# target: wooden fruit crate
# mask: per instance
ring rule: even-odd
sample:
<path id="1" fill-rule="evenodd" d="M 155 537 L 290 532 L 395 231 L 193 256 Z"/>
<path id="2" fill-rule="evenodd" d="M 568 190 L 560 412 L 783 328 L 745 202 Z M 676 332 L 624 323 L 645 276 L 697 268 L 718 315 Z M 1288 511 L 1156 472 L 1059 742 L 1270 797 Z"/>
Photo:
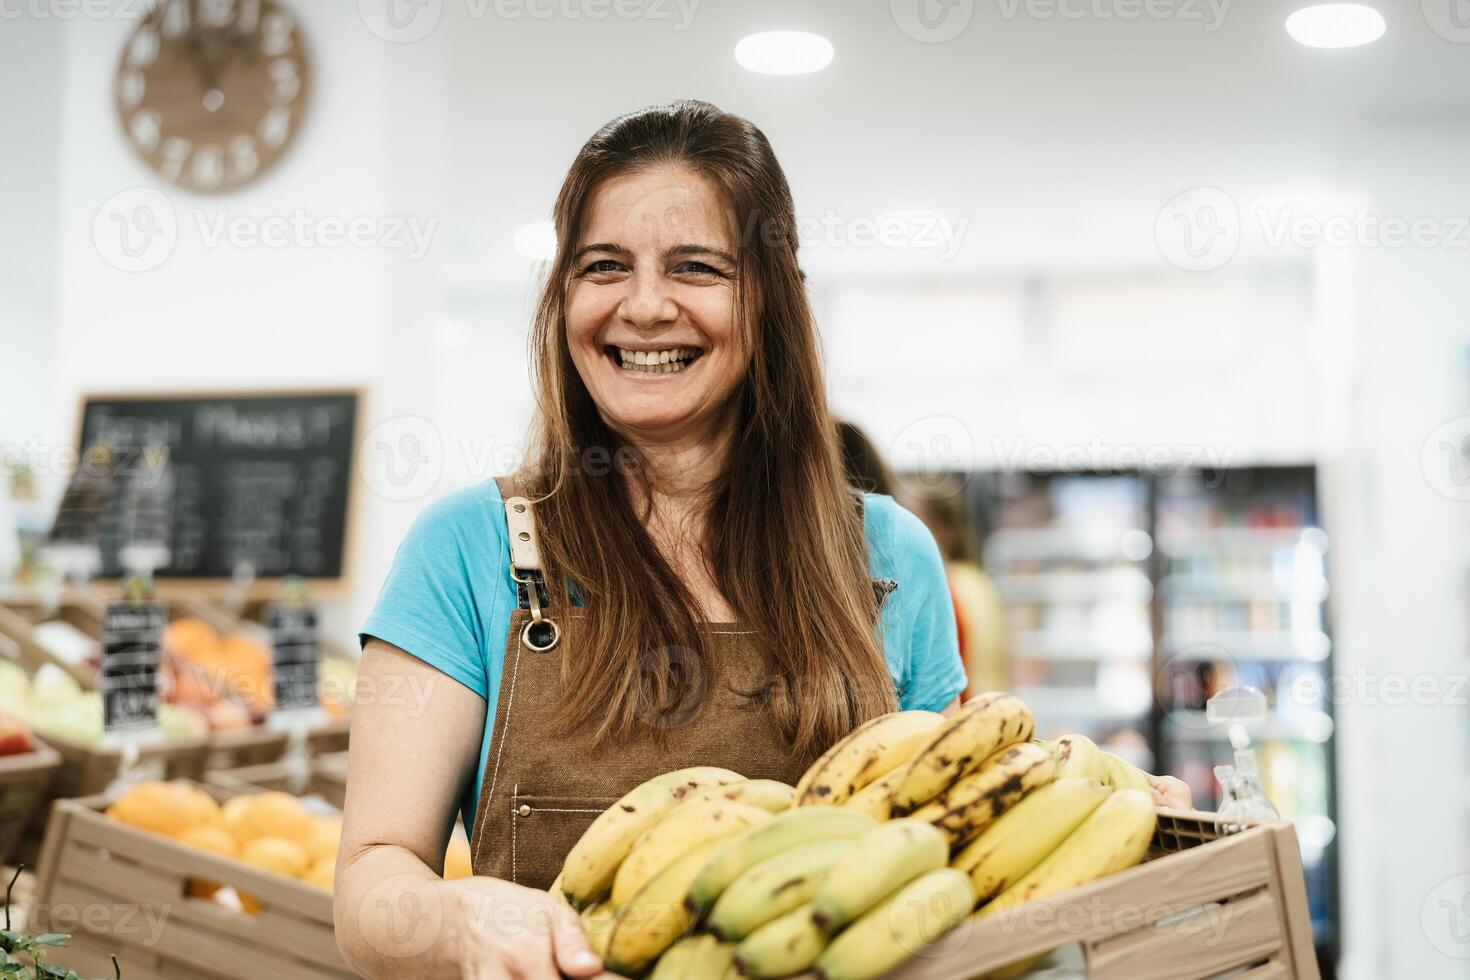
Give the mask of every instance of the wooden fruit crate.
<path id="1" fill-rule="evenodd" d="M 14 856 L 25 830 L 47 798 L 47 794 L 61 760 L 57 752 L 38 742 L 32 752 L 0 758 L 0 865 L 8 864 Z"/>
<path id="2" fill-rule="evenodd" d="M 1281 821 L 1258 825 L 1227 837 L 1214 814 L 1162 809 L 1149 859 L 1137 867 L 1053 897 L 980 919 L 970 919 L 888 975 L 888 980 L 963 980 L 1072 944 L 1080 944 L 1090 980 L 1189 980 L 1229 974 L 1233 980 L 1319 980 L 1298 845 L 1291 823 Z"/>
<path id="3" fill-rule="evenodd" d="M 102 812 L 111 801 L 107 796 L 59 802 L 53 811 L 37 873 L 30 929 L 71 933 L 68 947 L 53 952 L 53 962 L 93 976 L 111 975 L 110 954 L 115 953 L 127 980 L 251 980 L 263 976 L 282 980 L 345 980 L 354 976 L 340 956 L 334 936 L 332 895 L 305 883 L 183 845 L 153 833 L 112 821 Z M 259 914 L 248 915 L 187 894 L 191 878 L 220 883 L 257 897 L 263 903 Z M 217 787 L 203 787 L 222 801 L 232 794 Z"/>
<path id="4" fill-rule="evenodd" d="M 279 790 L 298 795 L 317 795 L 338 809 L 342 809 L 345 796 L 346 770 L 346 753 L 311 758 L 309 770 L 303 774 L 286 762 L 279 762 L 210 772 L 205 779 L 211 785 L 236 793 L 258 790 Z"/>
<path id="5" fill-rule="evenodd" d="M 35 627 L 47 619 L 60 619 L 92 637 L 100 637 L 104 607 L 100 601 L 88 598 L 71 598 L 61 601 L 49 615 L 40 600 L 12 597 L 0 605 L 0 633 L 13 642 L 18 652 L 19 663 L 32 675 L 44 664 L 52 664 L 70 674 L 84 690 L 95 690 L 97 681 L 95 664 L 70 662 L 58 656 L 35 637 Z"/>

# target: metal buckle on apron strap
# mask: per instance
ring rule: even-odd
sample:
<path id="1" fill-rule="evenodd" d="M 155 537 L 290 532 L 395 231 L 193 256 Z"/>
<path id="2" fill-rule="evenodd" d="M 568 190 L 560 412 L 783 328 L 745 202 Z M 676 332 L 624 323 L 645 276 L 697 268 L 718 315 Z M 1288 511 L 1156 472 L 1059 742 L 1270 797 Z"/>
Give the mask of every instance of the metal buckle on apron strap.
<path id="1" fill-rule="evenodd" d="M 506 514 L 510 540 L 512 578 L 524 588 L 531 614 L 521 633 L 521 640 L 526 647 L 538 652 L 549 651 L 559 643 L 560 631 L 556 622 L 543 614 L 541 603 L 542 573 L 530 500 L 515 495 L 506 501 Z"/>

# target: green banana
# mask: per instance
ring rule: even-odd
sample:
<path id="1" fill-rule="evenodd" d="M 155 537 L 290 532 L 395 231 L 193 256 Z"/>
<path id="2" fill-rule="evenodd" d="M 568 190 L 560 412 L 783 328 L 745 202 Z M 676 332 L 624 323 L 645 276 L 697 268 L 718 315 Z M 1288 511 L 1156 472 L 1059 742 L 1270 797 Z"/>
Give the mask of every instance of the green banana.
<path id="1" fill-rule="evenodd" d="M 968 876 L 951 868 L 942 868 L 920 875 L 837 935 L 816 960 L 817 973 L 825 980 L 867 980 L 885 973 L 944 935 L 948 930 L 967 916 L 973 906 L 973 897 Z"/>
<path id="2" fill-rule="evenodd" d="M 640 835 L 681 802 L 692 791 L 705 786 L 744 780 L 740 774 L 716 767 L 693 767 L 674 771 L 651 779 L 630 791 L 596 818 L 569 852 L 560 876 L 565 897 L 579 910 L 609 895 L 617 870 Z"/>
<path id="3" fill-rule="evenodd" d="M 616 907 L 625 904 L 655 875 L 679 856 L 708 841 L 724 839 L 748 827 L 770 819 L 770 811 L 740 803 L 717 800 L 706 801 L 677 807 L 640 836 L 616 872 L 611 892 L 611 901 Z"/>
<path id="4" fill-rule="evenodd" d="M 937 799 L 914 811 L 910 817 L 931 823 L 946 836 L 951 846 L 958 846 L 973 838 L 1029 792 L 1051 781 L 1055 765 L 1048 750 L 1031 742 L 1023 742 L 1000 750 L 983 762 L 979 768 L 959 780 Z"/>
<path id="5" fill-rule="evenodd" d="M 999 894 L 1037 865 L 1077 828 L 1110 794 L 1109 788 L 1096 780 L 1086 777 L 1064 777 L 1034 791 L 1010 808 L 951 860 L 951 867 L 969 874 L 978 904 L 982 904 Z"/>
<path id="6" fill-rule="evenodd" d="M 788 809 L 794 804 L 794 788 L 788 784 L 768 779 L 755 779 L 705 787 L 692 791 L 675 809 L 691 806 L 696 803 L 717 800 L 740 803 L 761 808 L 773 813 Z"/>
<path id="7" fill-rule="evenodd" d="M 949 843 L 945 835 L 927 822 L 911 819 L 882 823 L 858 837 L 848 853 L 834 862 L 811 898 L 813 921 L 829 936 L 856 920 L 900 887 L 920 875 L 945 866 L 949 857 Z"/>
<path id="8" fill-rule="evenodd" d="M 736 946 L 735 963 L 742 977 L 775 978 L 793 976 L 809 969 L 827 945 L 827 936 L 813 923 L 810 905 L 801 905 L 756 929 Z"/>
<path id="9" fill-rule="evenodd" d="M 752 866 L 729 885 L 714 903 L 707 923 L 712 932 L 723 939 L 739 942 L 761 925 L 810 900 L 832 864 L 853 847 L 853 840 L 833 840 L 808 843 L 783 851 Z"/>
<path id="10" fill-rule="evenodd" d="M 720 843 L 706 865 L 698 874 L 688 891 L 689 909 L 701 918 L 732 882 L 755 864 L 798 845 L 823 840 L 851 839 L 874 826 L 876 821 L 864 814 L 836 806 L 810 806 L 787 810 Z"/>
<path id="11" fill-rule="evenodd" d="M 1034 733 L 1034 719 L 1024 703 L 1012 694 L 989 692 L 970 699 L 933 731 L 917 749 L 892 797 L 892 813 L 904 817 L 941 794 L 955 781 L 975 768 L 985 759 L 1004 747 L 1029 740 Z"/>
<path id="12" fill-rule="evenodd" d="M 677 859 L 652 879 L 626 904 L 619 908 L 608 939 L 605 961 L 609 970 L 629 976 L 639 976 L 658 957 L 677 940 L 687 934 L 694 922 L 685 905 L 689 885 L 721 842 L 713 841 L 699 846 Z"/>
<path id="13" fill-rule="evenodd" d="M 979 916 L 993 914 L 1015 906 L 1040 899 L 1136 865 L 1146 854 L 1156 828 L 1156 816 L 1150 794 L 1135 788 L 1113 791 L 1082 823 L 1039 863 L 977 912 Z"/>
<path id="14" fill-rule="evenodd" d="M 946 719 L 938 713 L 929 711 L 899 711 L 880 716 L 863 723 L 831 747 L 809 767 L 796 786 L 796 805 L 841 804 L 856 792 L 895 768 L 909 761 L 915 750 Z"/>

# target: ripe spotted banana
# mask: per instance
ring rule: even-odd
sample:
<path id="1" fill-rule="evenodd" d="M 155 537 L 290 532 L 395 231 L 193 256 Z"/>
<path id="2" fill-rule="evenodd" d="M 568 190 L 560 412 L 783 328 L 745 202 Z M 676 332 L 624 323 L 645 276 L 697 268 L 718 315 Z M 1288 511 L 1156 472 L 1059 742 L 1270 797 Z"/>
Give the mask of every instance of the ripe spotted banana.
<path id="1" fill-rule="evenodd" d="M 813 921 L 828 935 L 834 934 L 866 913 L 903 885 L 922 874 L 945 866 L 949 857 L 949 842 L 944 835 L 926 822 L 910 819 L 882 823 L 857 838 L 849 852 L 834 862 L 811 899 Z"/>
<path id="2" fill-rule="evenodd" d="M 575 908 L 582 908 L 609 895 L 617 869 L 641 834 L 676 806 L 692 791 L 705 786 L 740 781 L 743 777 L 729 770 L 712 767 L 696 767 L 673 771 L 651 779 L 632 790 L 596 818 L 567 855 L 561 875 L 563 892 Z"/>
<path id="3" fill-rule="evenodd" d="M 874 718 L 856 728 L 817 759 L 797 783 L 795 805 L 841 804 L 858 791 L 909 760 L 926 737 L 945 720 L 941 714 L 928 711 L 899 711 Z"/>
<path id="4" fill-rule="evenodd" d="M 905 767 L 900 766 L 852 795 L 842 806 L 865 813 L 877 820 L 888 820 L 891 815 L 891 798 L 894 790 L 905 775 Z"/>
<path id="5" fill-rule="evenodd" d="M 1140 789 L 1152 793 L 1151 785 L 1142 771 L 1111 752 L 1100 751 L 1107 772 L 1109 785 L 1114 789 Z"/>
<path id="6" fill-rule="evenodd" d="M 631 977 L 641 975 L 646 968 L 678 939 L 685 935 L 694 922 L 685 904 L 689 885 L 721 842 L 713 841 L 699 846 L 677 859 L 657 875 L 626 904 L 619 908 L 609 936 L 605 961 L 610 970 Z"/>
<path id="7" fill-rule="evenodd" d="M 735 963 L 741 975 L 758 978 L 776 978 L 793 976 L 809 969 L 827 945 L 827 936 L 813 923 L 810 905 L 802 905 L 757 928 L 736 946 Z"/>
<path id="8" fill-rule="evenodd" d="M 933 731 L 917 749 L 892 797 L 892 813 L 903 817 L 938 796 L 956 780 L 1001 748 L 1029 740 L 1034 732 L 1034 719 L 1020 698 L 1001 692 L 990 692 L 970 699 Z"/>
<path id="9" fill-rule="evenodd" d="M 721 843 L 688 889 L 689 908 L 699 917 L 709 910 L 715 901 L 732 882 L 756 863 L 802 844 L 823 840 L 851 839 L 874 826 L 876 821 L 862 813 L 835 806 L 812 806 L 783 811 Z"/>
<path id="10" fill-rule="evenodd" d="M 755 806 L 773 813 L 788 809 L 793 805 L 794 789 L 790 785 L 769 779 L 755 779 L 705 787 L 692 791 L 676 809 L 711 800 L 719 800 Z"/>
<path id="11" fill-rule="evenodd" d="M 906 885 L 837 935 L 816 960 L 816 969 L 823 980 L 867 980 L 885 973 L 938 939 L 968 915 L 974 903 L 968 876 L 951 868 L 941 868 L 923 874 Z"/>
<path id="12" fill-rule="evenodd" d="M 783 851 L 754 865 L 733 881 L 717 899 L 709 915 L 708 926 L 714 934 L 725 940 L 740 942 L 757 928 L 798 906 L 809 902 L 833 863 L 854 848 L 853 839 L 812 842 Z"/>
<path id="13" fill-rule="evenodd" d="M 1145 857 L 1155 829 L 1156 816 L 1150 794 L 1134 789 L 1113 791 L 1084 821 L 1038 864 L 976 913 L 983 916 L 1048 896 L 1133 866 Z"/>
<path id="14" fill-rule="evenodd" d="M 745 804 L 714 800 L 678 807 L 641 835 L 617 870 L 611 892 L 611 902 L 621 907 L 660 871 L 678 857 L 699 845 L 714 840 L 721 840 L 771 817 L 769 811 Z"/>
<path id="15" fill-rule="evenodd" d="M 975 837 L 1027 794 L 1051 781 L 1054 767 L 1050 752 L 1033 742 L 1023 742 L 1000 750 L 982 763 L 980 767 L 954 784 L 940 797 L 914 811 L 910 817 L 931 823 L 945 835 L 951 847 L 958 846 Z"/>
<path id="16" fill-rule="evenodd" d="M 1092 740 L 1081 734 L 1062 735 L 1050 743 L 1058 777 L 1079 776 L 1094 778 L 1108 783 L 1108 771 L 1101 752 Z"/>
<path id="17" fill-rule="evenodd" d="M 1110 794 L 1109 788 L 1096 780 L 1086 777 L 1064 777 L 1037 789 L 1010 808 L 952 859 L 951 866 L 970 875 L 977 904 L 982 904 L 1004 891 L 1037 865 L 1072 833 Z"/>

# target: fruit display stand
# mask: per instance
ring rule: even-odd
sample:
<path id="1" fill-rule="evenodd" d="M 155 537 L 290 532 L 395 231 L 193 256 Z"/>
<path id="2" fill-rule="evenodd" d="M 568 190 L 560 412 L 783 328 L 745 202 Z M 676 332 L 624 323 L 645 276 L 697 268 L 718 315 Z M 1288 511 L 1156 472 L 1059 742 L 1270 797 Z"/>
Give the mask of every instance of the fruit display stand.
<path id="1" fill-rule="evenodd" d="M 1226 836 L 1214 814 L 1161 809 L 1149 859 L 1134 868 L 996 915 L 969 919 L 889 974 L 889 980 L 965 980 L 1075 943 L 1081 947 L 1089 980 L 1173 980 L 1228 975 L 1239 980 L 1319 980 L 1296 834 L 1286 821 L 1263 824 Z"/>
<path id="2" fill-rule="evenodd" d="M 60 756 L 46 745 L 36 744 L 31 752 L 0 757 L 0 865 L 9 863 L 21 841 L 22 834 L 47 797 L 47 793 L 61 762 Z"/>
<path id="3" fill-rule="evenodd" d="M 327 980 L 354 976 L 340 956 L 334 936 L 332 895 L 328 891 L 111 820 L 103 812 L 113 799 L 103 796 L 62 801 L 54 807 L 36 874 L 31 930 L 71 933 L 70 945 L 52 956 L 55 962 L 87 975 L 111 975 L 110 955 L 116 955 L 123 975 L 131 980 L 161 980 L 186 977 L 199 980 L 244 980 L 265 976 L 283 980 Z M 231 886 L 260 900 L 260 911 L 252 916 L 188 894 L 191 879 Z M 202 787 L 220 801 L 234 794 L 219 787 Z"/>
<path id="4" fill-rule="evenodd" d="M 73 598 L 62 600 L 52 611 L 38 599 L 9 596 L 0 606 L 0 634 L 12 641 L 18 653 L 18 662 L 33 674 L 44 664 L 52 664 L 71 675 L 84 690 L 95 688 L 96 669 L 94 664 L 72 662 L 58 655 L 36 636 L 36 627 L 46 620 L 59 620 L 94 638 L 100 636 L 104 604 L 93 599 Z"/>

